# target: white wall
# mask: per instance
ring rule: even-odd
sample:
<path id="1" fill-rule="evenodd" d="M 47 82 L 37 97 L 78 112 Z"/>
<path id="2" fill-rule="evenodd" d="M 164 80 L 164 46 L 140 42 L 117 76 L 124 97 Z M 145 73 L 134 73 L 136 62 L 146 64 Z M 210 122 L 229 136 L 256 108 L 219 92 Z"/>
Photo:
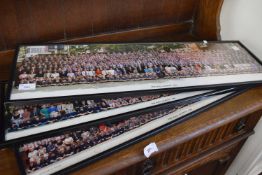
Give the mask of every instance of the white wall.
<path id="1" fill-rule="evenodd" d="M 221 15 L 221 35 L 223 40 L 239 40 L 243 42 L 254 54 L 262 60 L 262 0 L 224 0 Z M 251 136 L 247 141 L 234 161 L 226 174 L 227 175 L 258 175 L 262 170 L 262 121 L 261 119 L 255 129 L 255 135 Z"/>
<path id="2" fill-rule="evenodd" d="M 222 8 L 221 17 L 221 34 L 223 40 L 240 40 L 249 48 L 262 60 L 262 0 L 225 0 Z"/>
<path id="3" fill-rule="evenodd" d="M 236 158 L 228 170 L 226 174 L 227 175 L 258 175 L 261 171 L 262 173 L 262 136 L 261 138 L 262 130 L 262 120 L 260 120 L 255 129 L 255 134 L 250 137 L 244 145 Z"/>

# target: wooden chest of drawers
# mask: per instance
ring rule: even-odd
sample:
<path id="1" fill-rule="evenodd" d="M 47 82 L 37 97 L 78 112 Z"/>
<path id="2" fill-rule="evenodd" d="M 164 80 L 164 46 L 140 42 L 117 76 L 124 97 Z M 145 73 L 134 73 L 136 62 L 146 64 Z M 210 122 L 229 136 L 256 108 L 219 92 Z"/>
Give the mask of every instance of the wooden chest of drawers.
<path id="1" fill-rule="evenodd" d="M 105 174 L 124 175 L 148 175 L 152 174 L 157 175 L 182 175 L 186 174 L 191 175 L 197 175 L 201 174 L 208 175 L 223 175 L 235 157 L 247 138 L 254 133 L 253 129 L 262 115 L 262 88 L 258 87 L 250 90 L 205 112 L 204 112 L 193 118 L 134 145 L 86 167 L 72 173 L 76 175 L 84 174 L 101 175 Z M 155 142 L 160 150 L 148 159 L 143 155 L 143 148 L 151 142 Z"/>
<path id="2" fill-rule="evenodd" d="M 93 2 L 91 6 L 89 1 L 53 1 L 43 3 L 31 0 L 30 3 L 17 3 L 13 1 L 1 1 L 0 8 L 3 12 L 0 40 L 0 80 L 9 80 L 12 60 L 15 53 L 14 49 L 17 43 L 26 43 L 60 41 L 75 42 L 114 42 L 153 41 L 184 41 L 209 40 L 220 40 L 219 14 L 224 0 L 187 0 L 167 1 L 151 0 L 149 6 L 147 1 L 141 1 L 134 3 L 134 1 L 109 1 L 112 3 Z M 262 114 L 262 87 L 257 87 L 246 92 L 207 111 L 202 113 L 191 119 L 114 154 L 72 173 L 76 175 L 102 175 L 106 174 L 127 175 L 151 174 L 200 175 L 223 175 L 231 163 L 247 138 L 253 133 L 253 129 Z M 0 154 L 0 174 L 14 175 L 19 173 L 14 153 L 11 149 L 1 149 Z M 143 154 L 143 148 L 151 142 L 155 142 L 160 150 L 147 160 Z M 95 17 L 85 12 L 87 8 L 95 9 Z M 29 20 L 31 25 L 21 25 Z M 68 10 L 69 14 L 64 12 L 61 7 Z M 22 30 L 28 34 L 20 35 Z M 32 21 L 32 15 L 38 18 Z M 161 9 L 166 7 L 163 15 Z M 69 20 L 70 23 L 62 22 Z M 45 26 L 41 24 L 50 24 Z M 122 2 L 126 5 L 123 7 Z"/>
<path id="3" fill-rule="evenodd" d="M 206 111 L 186 121 L 160 133 L 134 145 L 124 149 L 105 158 L 83 168 L 76 168 L 80 170 L 71 173 L 77 175 L 83 174 L 98 175 L 104 175 L 108 174 L 119 175 L 163 175 L 184 175 L 182 174 L 195 175 L 201 174 L 210 175 L 223 175 L 235 157 L 247 138 L 254 133 L 253 129 L 262 115 L 262 88 L 258 87 L 250 90 L 225 102 Z M 0 171 L 6 174 L 19 174 L 18 168 L 13 151 L 10 149 L 4 149 L 0 151 Z M 155 142 L 160 150 L 148 159 L 143 155 L 143 148 L 151 142 Z"/>

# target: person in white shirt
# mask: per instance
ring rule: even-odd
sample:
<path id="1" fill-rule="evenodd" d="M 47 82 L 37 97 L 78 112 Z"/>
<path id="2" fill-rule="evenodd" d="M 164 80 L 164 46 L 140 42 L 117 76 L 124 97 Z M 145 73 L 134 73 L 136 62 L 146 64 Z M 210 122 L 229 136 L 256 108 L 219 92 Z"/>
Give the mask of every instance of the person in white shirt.
<path id="1" fill-rule="evenodd" d="M 69 138 L 64 139 L 63 143 L 66 145 L 70 145 L 72 142 L 73 144 L 73 140 L 74 141 L 72 137 L 67 137 Z"/>
<path id="2" fill-rule="evenodd" d="M 87 76 L 87 69 L 84 69 L 81 74 L 84 76 Z"/>
<path id="3" fill-rule="evenodd" d="M 55 72 L 53 73 L 51 73 L 50 77 L 55 79 L 56 78 L 60 76 L 59 73 Z"/>
<path id="4" fill-rule="evenodd" d="M 74 78 L 75 76 L 75 74 L 71 71 L 67 73 L 67 77 L 69 77 Z"/>
<path id="5" fill-rule="evenodd" d="M 70 103 L 66 105 L 66 112 L 69 113 L 75 112 L 74 111 L 74 107 L 73 103 Z"/>
<path id="6" fill-rule="evenodd" d="M 114 75 L 115 75 L 115 70 L 113 69 L 109 69 L 111 70 L 107 70 L 107 74 Z"/>
<path id="7" fill-rule="evenodd" d="M 86 75 L 91 76 L 95 76 L 95 71 L 93 69 L 89 69 L 86 73 Z"/>

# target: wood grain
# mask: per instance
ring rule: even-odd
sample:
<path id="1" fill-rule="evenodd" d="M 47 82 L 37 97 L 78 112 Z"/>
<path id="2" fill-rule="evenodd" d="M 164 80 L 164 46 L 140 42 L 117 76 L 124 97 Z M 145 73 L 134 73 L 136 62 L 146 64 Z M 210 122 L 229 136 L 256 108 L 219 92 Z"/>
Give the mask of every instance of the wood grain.
<path id="1" fill-rule="evenodd" d="M 158 146 L 160 155 L 165 152 L 165 155 L 169 156 L 161 159 L 168 160 L 166 164 L 169 164 L 175 158 L 171 156 L 176 156 L 177 158 L 182 159 L 181 154 L 185 145 L 178 146 L 200 136 L 200 140 L 205 143 L 206 139 L 204 133 L 208 133 L 212 131 L 217 127 L 222 133 L 223 128 L 227 128 L 238 119 L 249 115 L 249 119 L 248 123 L 251 122 L 257 122 L 260 117 L 262 113 L 262 87 L 256 88 L 249 91 L 205 112 L 185 122 L 148 139 L 119 152 L 114 154 L 111 156 L 88 166 L 72 174 L 78 175 L 83 174 L 110 174 L 121 170 L 129 167 L 137 163 L 145 160 L 142 151 L 144 147 L 148 144 L 155 141 Z M 199 153 L 200 150 L 206 150 L 211 147 L 206 147 L 206 145 L 201 145 L 203 146 L 198 146 L 195 153 Z M 222 137 L 218 140 L 216 140 L 216 145 L 226 141 Z M 250 127 L 245 129 L 247 132 L 252 130 L 251 124 Z M 171 149 L 178 150 L 178 153 L 174 153 Z M 260 111 L 253 115 L 250 115 L 255 112 L 256 111 Z M 243 101 L 243 103 L 239 104 L 239 101 Z"/>
<path id="2" fill-rule="evenodd" d="M 121 1 L 117 0 L 76 0 L 72 1 L 68 0 L 46 0 L 42 1 L 28 0 L 23 0 L 19 1 L 13 0 L 4 0 L 0 2 L 0 12 L 1 16 L 0 21 L 1 26 L 0 31 L 0 51 L 13 49 L 20 43 L 38 43 L 69 39 L 97 35 L 103 33 L 113 33 L 133 29 L 171 24 L 182 23 L 186 21 L 192 21 L 194 17 L 196 8 L 199 1 L 195 0 L 125 0 Z M 189 28 L 186 33 L 189 33 Z"/>
<path id="3" fill-rule="evenodd" d="M 97 35 L 86 37 L 54 41 L 57 43 L 80 43 L 85 42 L 89 43 L 96 42 L 123 42 L 146 41 L 193 41 L 194 37 L 190 34 L 186 33 L 192 26 L 192 22 L 186 22 L 184 23 L 167 25 L 135 29 L 124 31 L 112 33 L 105 33 Z M 15 50 L 8 50 L 4 51 L 0 51 L 0 80 L 8 80 L 10 76 L 11 72 L 11 67 L 13 59 L 15 54 Z"/>
<path id="4" fill-rule="evenodd" d="M 175 41 L 191 41 L 207 39 L 210 40 L 216 40 L 220 38 L 219 35 L 220 30 L 219 19 L 220 10 L 223 0 L 159 0 L 76 0 L 72 1 L 68 0 L 46 0 L 42 1 L 26 0 L 17 1 L 15 0 L 1 0 L 0 5 L 0 80 L 7 80 L 9 77 L 14 50 L 18 44 L 36 44 L 55 42 L 112 42 Z"/>
<path id="5" fill-rule="evenodd" d="M 1 149 L 0 152 L 0 172 L 6 175 L 19 175 L 20 173 L 19 174 L 19 169 L 17 164 L 14 152 L 10 149 L 6 148 L 8 149 Z"/>
<path id="6" fill-rule="evenodd" d="M 0 52 L 0 81 L 6 81 L 10 79 L 12 63 L 13 63 L 13 59 L 15 55 L 15 50 L 6 50 L 8 51 L 4 51 Z"/>
<path id="7" fill-rule="evenodd" d="M 142 151 L 145 146 L 152 142 L 156 142 L 158 146 L 160 153 L 167 151 L 179 144 L 184 143 L 190 140 L 203 134 L 211 131 L 216 128 L 227 126 L 226 124 L 230 123 L 238 119 L 253 113 L 256 111 L 260 111 L 255 115 L 260 117 L 262 113 L 262 87 L 251 90 L 226 102 L 203 113 L 185 122 L 148 139 L 119 152 L 114 154 L 111 156 L 88 166 L 72 174 L 78 175 L 83 174 L 110 174 L 118 171 L 136 163 L 141 162 L 145 160 Z M 251 116 L 249 122 L 252 122 L 252 120 L 257 121 L 258 117 Z M 243 102 L 240 105 L 239 101 Z M 198 150 L 202 148 L 199 146 Z M 203 141 L 205 140 L 203 136 Z"/>
<path id="8" fill-rule="evenodd" d="M 77 0 L 73 1 L 67 0 L 45 0 L 41 1 L 27 0 L 1 0 L 0 7 L 0 80 L 9 80 L 10 70 L 15 52 L 14 48 L 20 43 L 43 43 L 58 42 L 62 43 L 97 42 L 122 42 L 145 41 L 176 41 L 215 40 L 220 39 L 220 30 L 219 17 L 223 0 L 121 0 Z M 152 142 L 156 142 L 160 151 L 152 156 L 153 165 L 152 174 L 173 174 L 178 175 L 187 173 L 200 174 L 216 171 L 216 175 L 223 174 L 234 158 L 246 139 L 253 131 L 254 127 L 262 114 L 262 87 L 256 87 L 207 111 L 202 113 L 191 119 L 114 154 L 72 173 L 76 175 L 84 174 L 101 175 L 106 174 L 131 175 L 143 173 L 145 158 L 142 151 L 145 146 Z M 13 151 L 9 149 L 1 149 L 0 154 L 0 172 L 9 175 L 19 174 L 18 168 Z M 247 126 L 239 132 L 235 129 L 238 123 L 243 120 Z M 211 167 L 206 170 L 206 166 Z"/>
<path id="9" fill-rule="evenodd" d="M 182 162 L 192 160 L 193 157 L 197 156 L 210 149 L 218 146 L 246 133 L 252 132 L 254 127 L 262 114 L 262 87 L 256 87 L 236 97 L 200 114 L 195 117 L 156 135 L 129 147 L 110 156 L 77 171 L 71 174 L 79 175 L 84 174 L 100 175 L 116 173 L 119 174 L 126 172 L 126 168 L 130 169 L 130 174 L 135 174 L 141 170 L 141 164 L 138 164 L 146 160 L 143 154 L 143 148 L 151 142 L 156 142 L 160 151 L 152 157 L 161 160 L 161 172 L 166 171 L 169 171 L 170 168 L 178 166 Z M 0 167 L 4 167 L 5 174 L 18 174 L 14 172 L 18 172 L 14 155 L 11 150 L 5 148 L 1 153 L 5 158 L 0 160 Z M 242 130 L 240 132 L 233 129 L 241 118 L 246 122 L 246 127 Z M 213 143 L 207 145 L 201 143 L 209 141 L 213 139 Z M 228 127 L 226 136 L 218 133 L 223 133 Z M 11 164 L 15 166 L 2 166 L 7 164 Z M 191 143 L 195 138 L 197 140 Z M 219 135 L 219 139 L 217 139 L 217 135 Z M 156 172 L 160 172 L 158 168 Z M 207 139 L 209 135 L 211 138 Z"/>
<path id="10" fill-rule="evenodd" d="M 211 40 L 220 40 L 220 23 L 219 21 L 223 0 L 200 0 L 196 11 L 195 20 L 195 25 L 193 29 L 193 33 L 196 37 L 200 39 Z"/>

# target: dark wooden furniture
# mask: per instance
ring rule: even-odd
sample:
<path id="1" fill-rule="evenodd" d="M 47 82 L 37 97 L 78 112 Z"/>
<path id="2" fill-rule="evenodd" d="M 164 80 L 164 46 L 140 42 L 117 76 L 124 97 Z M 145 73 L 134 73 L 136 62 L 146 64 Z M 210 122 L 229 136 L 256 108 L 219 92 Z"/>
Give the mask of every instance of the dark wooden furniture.
<path id="1" fill-rule="evenodd" d="M 251 90 L 205 112 L 187 121 L 146 140 L 117 153 L 111 156 L 74 173 L 74 175 L 83 174 L 102 175 L 106 174 L 123 175 L 151 174 L 182 175 L 186 174 L 191 175 L 223 175 L 237 154 L 239 150 L 247 138 L 254 132 L 253 129 L 262 114 L 262 87 Z M 160 151 L 147 160 L 143 154 L 143 148 L 151 142 L 156 142 Z"/>
<path id="2" fill-rule="evenodd" d="M 15 47 L 20 43 L 35 43 L 58 42 L 121 42 L 126 41 L 130 42 L 135 41 L 175 41 L 212 40 L 216 40 L 220 38 L 219 32 L 220 28 L 218 19 L 223 0 L 125 0 L 47 0 L 43 1 L 27 0 L 15 1 L 17 0 L 1 0 L 0 6 L 0 80 L 7 80 L 10 75 L 10 70 Z"/>
<path id="3" fill-rule="evenodd" d="M 77 171 L 72 173 L 75 175 L 104 175 L 108 174 L 121 175 L 146 175 L 153 174 L 182 175 L 186 174 L 191 175 L 197 175 L 201 174 L 208 175 L 223 175 L 235 157 L 245 141 L 253 132 L 254 127 L 261 116 L 262 112 L 262 87 L 258 87 L 253 89 L 200 114 L 193 118 L 134 145 L 129 147 L 110 156 Z M 14 158 L 14 153 L 9 149 L 4 149 L 0 151 L 0 171 L 6 174 L 19 174 L 16 162 Z M 155 142 L 160 150 L 155 153 L 147 160 L 143 154 L 143 148 L 151 142 Z"/>
<path id="4" fill-rule="evenodd" d="M 220 40 L 220 34 L 219 15 L 223 0 L 104 0 L 77 0 L 73 1 L 67 0 L 50 0 L 42 1 L 24 0 L 20 1 L 10 0 L 2 0 L 0 4 L 0 80 L 7 80 L 10 75 L 10 68 L 15 47 L 18 43 L 51 42 L 84 42 L 165 41 Z M 88 174 L 92 175 L 115 174 L 123 175 L 152 174 L 197 175 L 201 174 L 208 175 L 223 175 L 248 137 L 254 133 L 253 129 L 262 114 L 262 86 L 250 90 L 203 113 L 191 119 L 158 134 L 77 171 L 71 174 Z M 0 151 L 0 172 L 7 174 L 20 174 L 12 150 L 7 148 Z M 143 155 L 143 148 L 151 142 L 155 142 L 160 150 L 147 160 Z"/>

